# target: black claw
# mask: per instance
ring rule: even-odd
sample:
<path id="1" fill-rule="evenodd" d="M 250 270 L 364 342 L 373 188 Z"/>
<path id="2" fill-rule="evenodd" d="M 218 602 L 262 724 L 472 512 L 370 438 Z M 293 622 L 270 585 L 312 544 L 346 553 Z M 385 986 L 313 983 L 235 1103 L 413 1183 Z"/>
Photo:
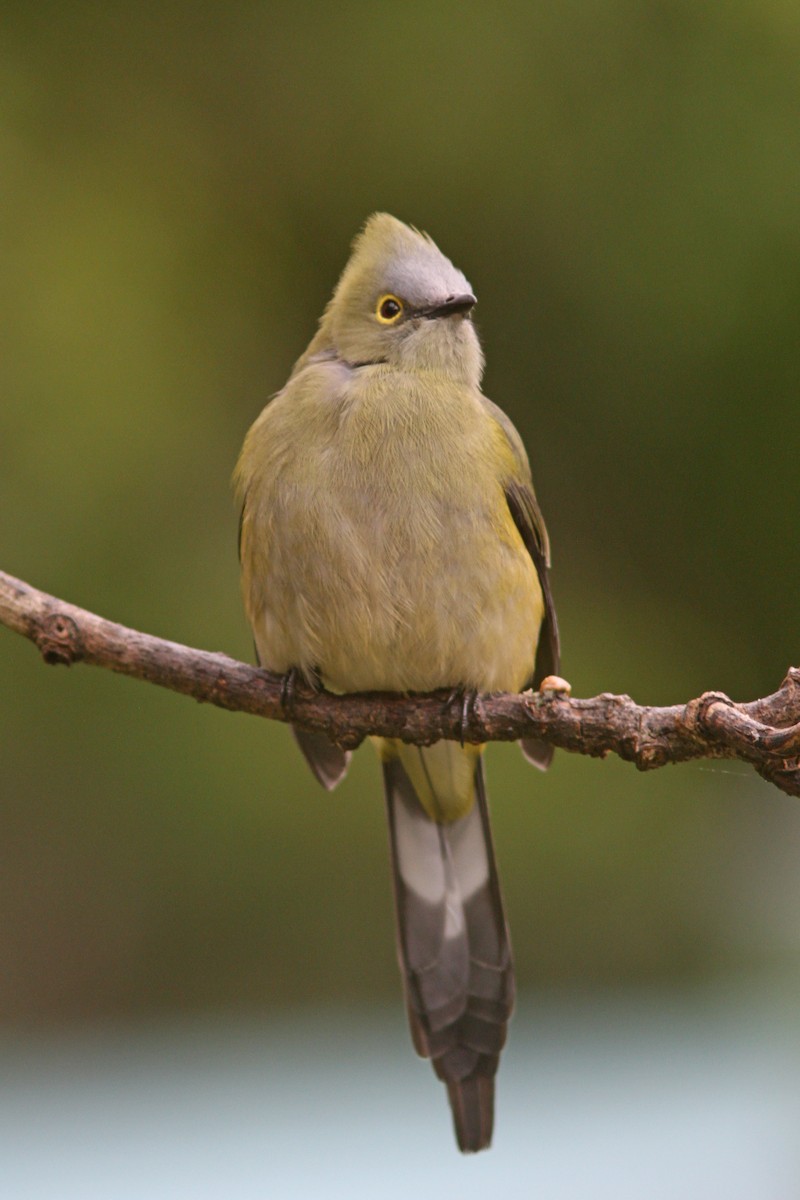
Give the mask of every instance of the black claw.
<path id="1" fill-rule="evenodd" d="M 299 673 L 297 668 L 292 667 L 282 676 L 280 700 L 281 707 L 286 715 L 291 716 L 295 706 L 297 681 Z"/>
<path id="2" fill-rule="evenodd" d="M 452 691 L 448 697 L 447 706 L 450 707 L 454 702 L 459 702 L 460 706 L 459 728 L 460 732 L 459 742 L 462 748 L 464 747 L 467 733 L 471 719 L 476 707 L 478 693 L 476 689 L 469 689 L 463 686 L 459 686 Z"/>
<path id="3" fill-rule="evenodd" d="M 280 704 L 285 714 L 290 717 L 293 715 L 297 697 L 298 684 L 302 682 L 317 693 L 324 691 L 324 686 L 320 672 L 316 667 L 306 672 L 296 667 L 291 667 L 282 677 L 281 683 Z"/>
<path id="4" fill-rule="evenodd" d="M 461 732 L 460 743 L 463 749 L 465 742 L 465 735 L 477 707 L 478 693 L 476 689 L 465 690 L 462 704 L 461 723 Z"/>

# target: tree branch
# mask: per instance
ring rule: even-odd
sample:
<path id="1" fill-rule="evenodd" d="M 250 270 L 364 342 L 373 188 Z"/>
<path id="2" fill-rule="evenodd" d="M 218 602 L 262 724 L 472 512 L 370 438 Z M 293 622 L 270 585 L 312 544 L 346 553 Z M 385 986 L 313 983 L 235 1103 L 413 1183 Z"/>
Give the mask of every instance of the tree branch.
<path id="1" fill-rule="evenodd" d="M 0 571 L 0 623 L 34 641 L 48 664 L 85 662 L 153 683 L 227 709 L 298 724 L 324 733 L 346 748 L 354 748 L 370 733 L 424 745 L 443 738 L 461 738 L 461 707 L 444 692 L 407 697 L 384 693 L 339 695 L 314 691 L 300 683 L 294 691 L 290 713 L 282 705 L 282 678 L 220 654 L 198 650 L 124 627 L 51 596 Z M 463 737 L 473 743 L 536 737 L 562 749 L 593 756 L 615 753 L 643 770 L 697 758 L 730 758 L 750 763 L 762 777 L 790 795 L 800 795 L 800 670 L 791 667 L 779 691 L 763 699 L 738 705 L 720 692 L 708 692 L 682 706 L 640 707 L 627 696 L 603 694 L 590 699 L 571 699 L 564 681 L 549 679 L 541 693 L 484 695 L 470 711 Z"/>

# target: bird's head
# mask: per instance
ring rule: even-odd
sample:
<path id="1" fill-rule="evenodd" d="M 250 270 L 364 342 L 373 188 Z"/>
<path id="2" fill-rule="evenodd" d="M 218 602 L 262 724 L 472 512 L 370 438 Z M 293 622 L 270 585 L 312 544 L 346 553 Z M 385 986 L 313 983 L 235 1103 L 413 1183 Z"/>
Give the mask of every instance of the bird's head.
<path id="1" fill-rule="evenodd" d="M 319 339 L 335 349 L 339 356 L 353 364 L 384 362 L 409 370 L 443 371 L 453 377 L 478 386 L 484 361 L 471 315 L 476 299 L 465 276 L 445 257 L 430 238 L 386 213 L 375 213 L 354 242 L 352 253 L 322 319 Z"/>

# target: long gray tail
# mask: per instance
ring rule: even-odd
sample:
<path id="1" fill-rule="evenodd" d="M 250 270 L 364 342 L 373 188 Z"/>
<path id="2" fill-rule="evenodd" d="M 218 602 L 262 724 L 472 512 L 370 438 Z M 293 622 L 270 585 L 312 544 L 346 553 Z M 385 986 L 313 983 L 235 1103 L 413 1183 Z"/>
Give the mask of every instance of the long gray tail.
<path id="1" fill-rule="evenodd" d="M 463 1152 L 477 1151 L 490 1145 L 493 1124 L 494 1078 L 513 1006 L 514 982 L 510 943 L 504 916 L 492 844 L 481 757 L 477 757 L 474 778 L 475 801 L 465 816 L 447 823 L 434 821 L 423 808 L 400 758 L 394 757 L 383 763 L 396 903 L 398 949 L 413 1040 L 419 1055 L 431 1058 L 436 1074 L 447 1086 L 458 1145 Z"/>

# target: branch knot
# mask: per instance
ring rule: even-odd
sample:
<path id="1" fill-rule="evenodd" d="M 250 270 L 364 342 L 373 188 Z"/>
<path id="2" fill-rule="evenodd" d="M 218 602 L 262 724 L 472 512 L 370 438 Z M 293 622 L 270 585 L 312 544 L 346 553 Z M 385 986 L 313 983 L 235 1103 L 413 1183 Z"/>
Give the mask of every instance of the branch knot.
<path id="1" fill-rule="evenodd" d="M 44 617 L 35 633 L 34 640 L 46 663 L 50 665 L 70 665 L 81 660 L 83 654 L 82 641 L 78 624 L 69 616 L 59 611 Z"/>

